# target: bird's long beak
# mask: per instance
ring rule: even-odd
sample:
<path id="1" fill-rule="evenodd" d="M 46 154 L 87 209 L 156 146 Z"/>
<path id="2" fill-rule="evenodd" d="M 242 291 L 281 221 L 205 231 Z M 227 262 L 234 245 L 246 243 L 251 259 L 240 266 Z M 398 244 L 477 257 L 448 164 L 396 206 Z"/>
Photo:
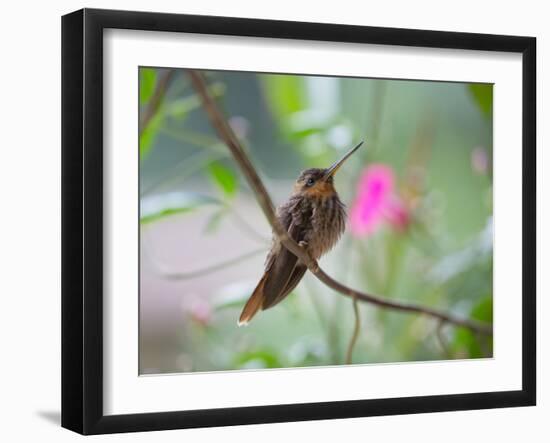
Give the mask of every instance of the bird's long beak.
<path id="1" fill-rule="evenodd" d="M 362 140 L 360 143 L 344 155 L 341 159 L 336 162 L 330 167 L 327 169 L 323 177 L 323 180 L 327 180 L 337 172 L 337 171 L 348 158 L 356 151 L 362 146 L 363 142 Z"/>

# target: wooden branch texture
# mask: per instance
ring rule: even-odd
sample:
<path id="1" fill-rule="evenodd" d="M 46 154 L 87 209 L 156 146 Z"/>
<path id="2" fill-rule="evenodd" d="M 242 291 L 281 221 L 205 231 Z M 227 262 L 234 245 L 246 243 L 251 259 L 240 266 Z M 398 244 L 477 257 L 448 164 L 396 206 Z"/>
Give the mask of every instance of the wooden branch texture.
<path id="1" fill-rule="evenodd" d="M 166 71 L 162 77 L 160 78 L 152 95 L 148 105 L 144 112 L 143 118 L 140 123 L 139 133 L 142 134 L 145 129 L 148 125 L 152 118 L 158 111 L 170 83 L 175 74 L 175 70 L 171 69 Z"/>

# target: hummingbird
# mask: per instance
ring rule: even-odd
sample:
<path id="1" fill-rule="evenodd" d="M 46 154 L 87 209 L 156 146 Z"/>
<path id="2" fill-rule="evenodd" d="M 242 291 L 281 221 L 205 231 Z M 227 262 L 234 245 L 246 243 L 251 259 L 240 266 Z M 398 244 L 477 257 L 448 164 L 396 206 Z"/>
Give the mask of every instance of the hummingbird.
<path id="1" fill-rule="evenodd" d="M 334 175 L 348 158 L 364 143 L 362 141 L 327 169 L 311 168 L 301 172 L 294 185 L 293 192 L 287 201 L 277 208 L 277 218 L 292 239 L 298 243 L 313 258 L 317 260 L 335 245 L 345 230 L 346 210 L 334 187 Z M 273 234 L 272 246 L 267 256 L 263 275 L 243 309 L 238 322 L 239 326 L 248 324 L 258 311 L 271 308 L 283 300 L 298 285 L 308 267 L 291 252 L 283 246 L 276 234 Z"/>

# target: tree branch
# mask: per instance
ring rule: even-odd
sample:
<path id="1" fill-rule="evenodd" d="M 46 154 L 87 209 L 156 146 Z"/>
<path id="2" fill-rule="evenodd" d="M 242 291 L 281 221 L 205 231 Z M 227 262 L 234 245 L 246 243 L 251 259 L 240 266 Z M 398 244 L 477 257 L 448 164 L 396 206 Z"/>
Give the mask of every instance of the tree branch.
<path id="1" fill-rule="evenodd" d="M 163 99 L 169 84 L 175 74 L 175 70 L 171 69 L 167 70 L 157 83 L 156 87 L 150 99 L 147 107 L 144 112 L 143 118 L 140 122 L 139 134 L 141 135 L 149 123 L 152 118 L 158 110 Z"/>
<path id="2" fill-rule="evenodd" d="M 452 358 L 452 355 L 446 343 L 445 339 L 442 328 L 443 330 L 444 323 L 441 321 L 439 321 L 436 330 L 436 337 L 444 353 L 447 358 Z"/>
<path id="3" fill-rule="evenodd" d="M 353 332 L 349 342 L 347 351 L 346 356 L 346 364 L 352 364 L 353 350 L 358 338 L 360 330 L 360 315 L 358 303 L 358 299 L 354 296 L 353 302 L 354 320 L 355 320 Z"/>
<path id="4" fill-rule="evenodd" d="M 264 185 L 233 131 L 215 102 L 208 92 L 206 83 L 201 73 L 193 70 L 188 70 L 194 88 L 200 97 L 212 125 L 221 139 L 228 147 L 248 182 L 265 216 L 272 227 L 275 234 L 284 246 L 301 260 L 318 279 L 334 290 L 346 296 L 366 302 L 382 308 L 405 312 L 412 312 L 430 317 L 484 334 L 492 335 L 492 325 L 480 323 L 466 318 L 462 318 L 446 312 L 416 304 L 391 300 L 352 289 L 335 280 L 323 271 L 315 260 L 291 238 L 281 224 L 276 215 L 273 203 Z"/>
<path id="5" fill-rule="evenodd" d="M 147 245 L 146 237 L 142 237 L 144 249 L 147 253 L 155 271 L 161 276 L 167 279 L 176 280 L 188 280 L 208 275 L 238 264 L 244 261 L 256 256 L 265 251 L 263 248 L 255 249 L 237 256 L 212 264 L 202 268 L 185 272 L 181 272 L 167 269 L 165 265 L 159 261 L 151 247 Z"/>

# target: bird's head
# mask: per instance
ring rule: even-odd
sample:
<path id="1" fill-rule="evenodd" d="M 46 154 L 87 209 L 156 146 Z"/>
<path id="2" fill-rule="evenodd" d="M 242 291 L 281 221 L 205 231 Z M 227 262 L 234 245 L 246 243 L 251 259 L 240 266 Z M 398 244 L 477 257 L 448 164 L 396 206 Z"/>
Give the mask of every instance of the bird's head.
<path id="1" fill-rule="evenodd" d="M 334 186 L 334 175 L 342 165 L 364 142 L 361 142 L 330 167 L 325 169 L 321 168 L 312 168 L 302 171 L 297 180 L 294 187 L 295 193 L 297 193 L 307 197 L 328 197 L 332 195 L 336 192 Z"/>

